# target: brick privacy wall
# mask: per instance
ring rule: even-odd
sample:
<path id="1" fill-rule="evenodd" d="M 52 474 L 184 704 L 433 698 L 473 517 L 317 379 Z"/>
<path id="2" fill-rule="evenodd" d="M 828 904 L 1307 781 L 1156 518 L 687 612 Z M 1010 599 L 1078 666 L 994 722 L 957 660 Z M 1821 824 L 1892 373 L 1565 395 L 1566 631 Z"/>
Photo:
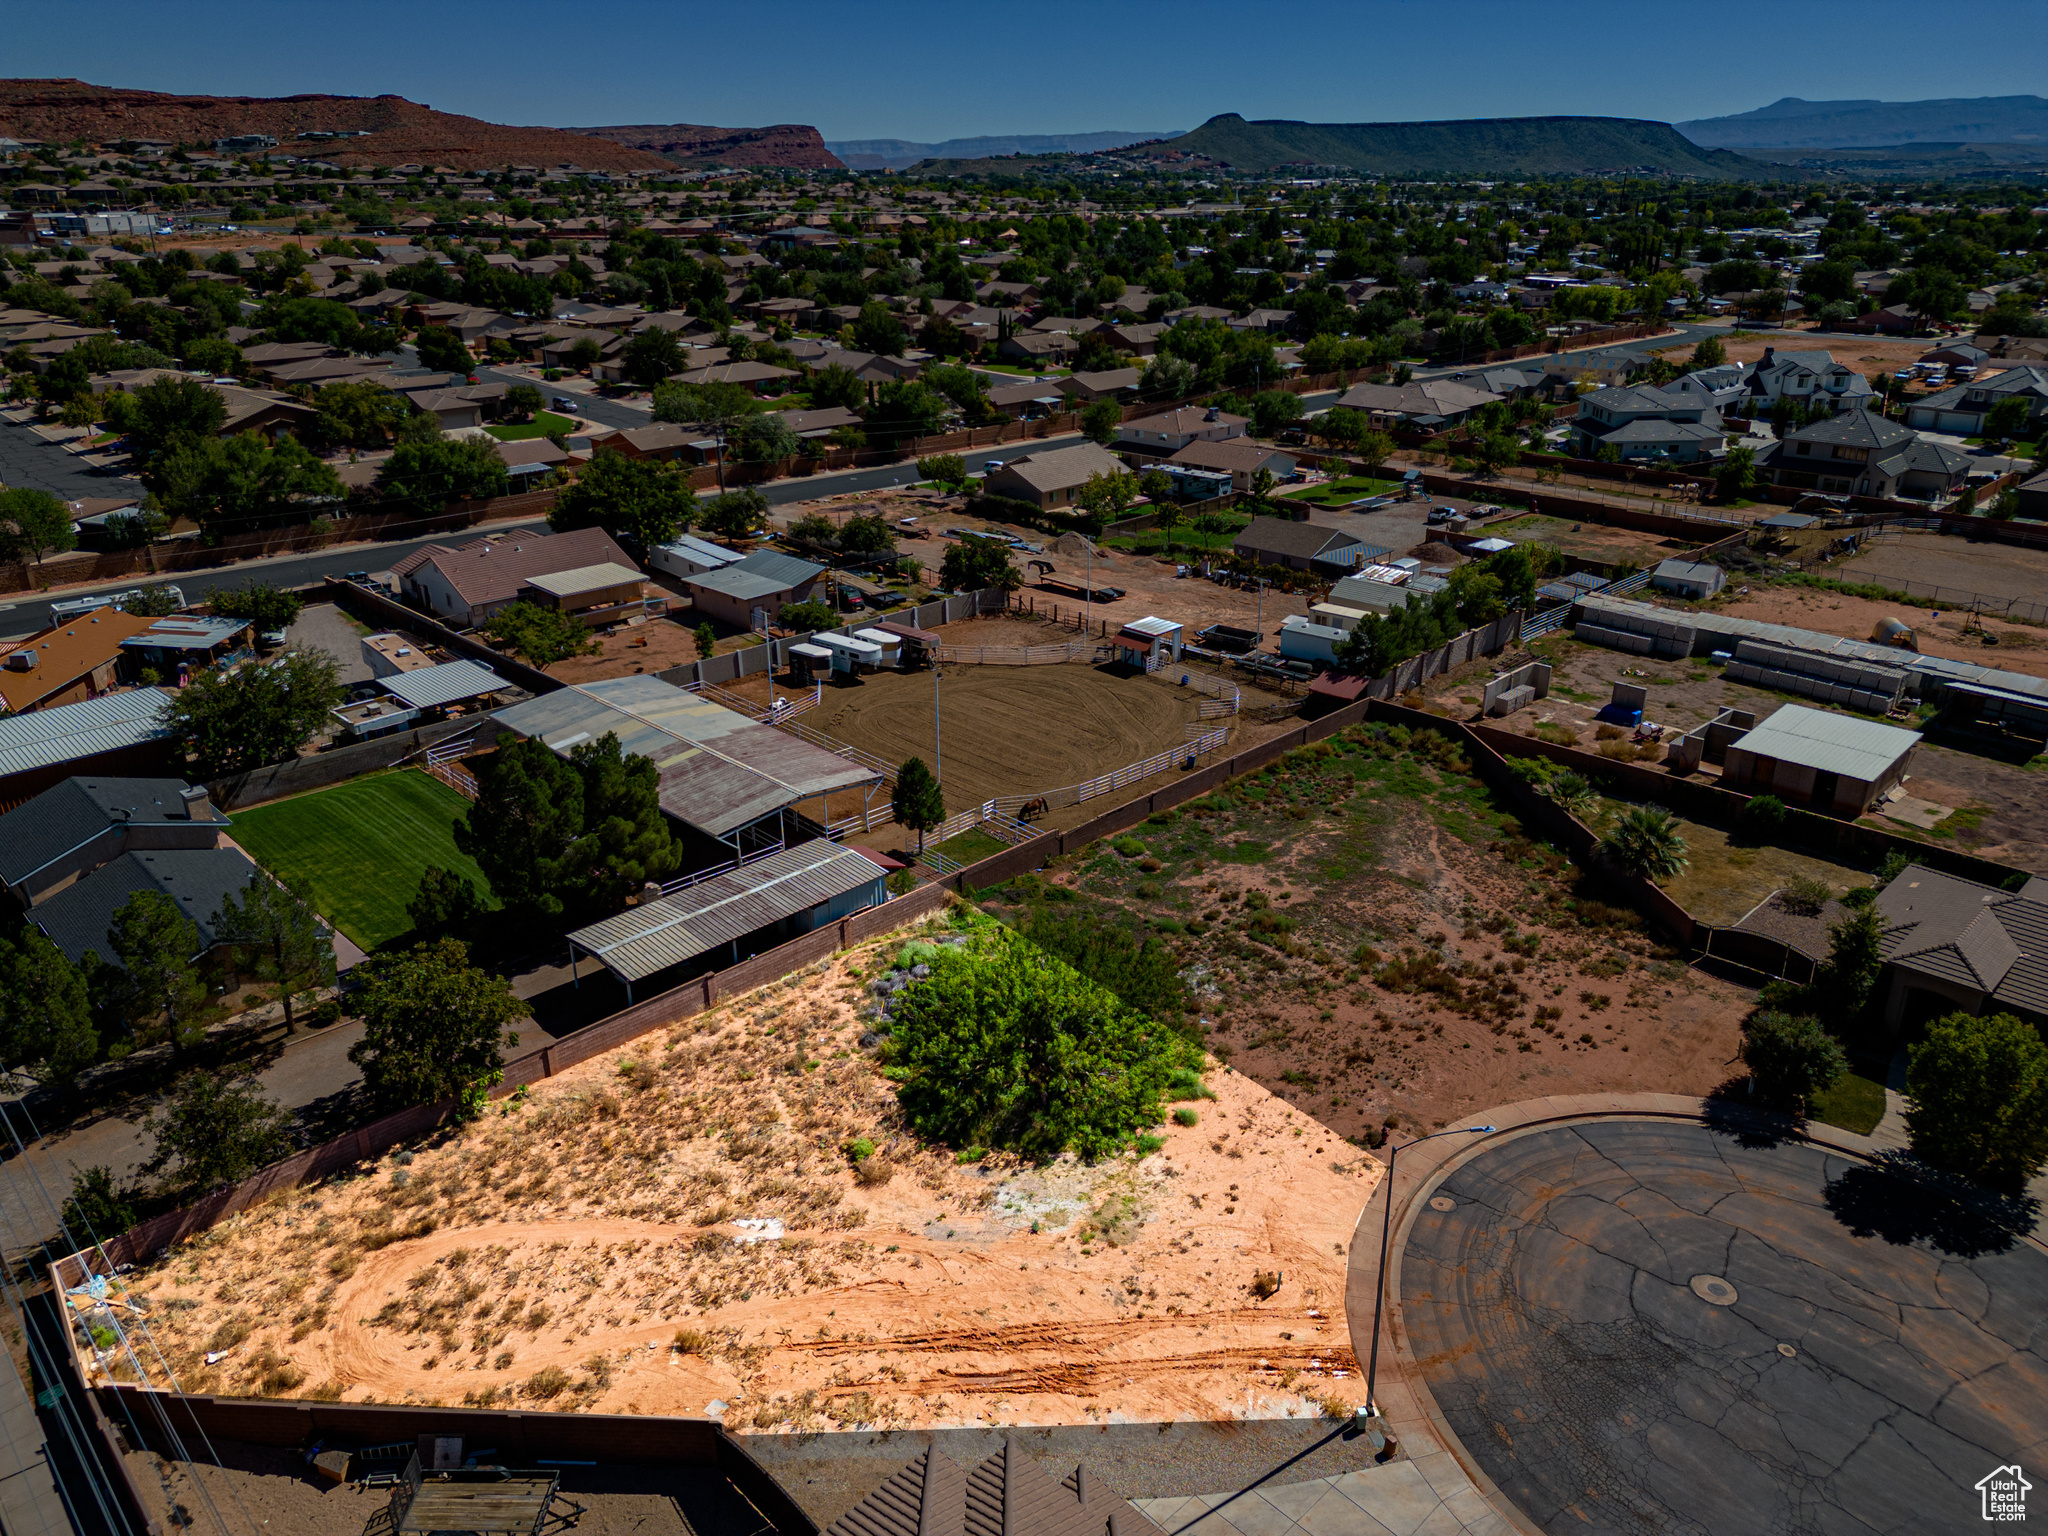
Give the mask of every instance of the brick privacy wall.
<path id="1" fill-rule="evenodd" d="M 1736 532 L 1748 533 L 1748 525 L 1729 518 L 1642 510 L 1579 497 L 1547 487 L 1519 483 L 1493 484 L 1435 471 L 1425 471 L 1422 478 L 1425 489 L 1436 494 L 1472 499 L 1482 494 L 1497 494 L 1505 501 L 1535 501 L 1542 513 L 1695 540 Z"/>

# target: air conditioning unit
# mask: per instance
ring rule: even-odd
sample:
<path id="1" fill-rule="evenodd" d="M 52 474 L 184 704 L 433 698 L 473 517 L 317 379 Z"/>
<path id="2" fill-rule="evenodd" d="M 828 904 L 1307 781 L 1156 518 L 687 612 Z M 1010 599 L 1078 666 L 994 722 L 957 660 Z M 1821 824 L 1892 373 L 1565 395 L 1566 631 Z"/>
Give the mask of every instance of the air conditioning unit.
<path id="1" fill-rule="evenodd" d="M 7 669 L 18 672 L 26 672 L 32 670 L 38 665 L 39 659 L 37 651 L 31 648 L 26 648 L 9 653 L 5 659 Z"/>

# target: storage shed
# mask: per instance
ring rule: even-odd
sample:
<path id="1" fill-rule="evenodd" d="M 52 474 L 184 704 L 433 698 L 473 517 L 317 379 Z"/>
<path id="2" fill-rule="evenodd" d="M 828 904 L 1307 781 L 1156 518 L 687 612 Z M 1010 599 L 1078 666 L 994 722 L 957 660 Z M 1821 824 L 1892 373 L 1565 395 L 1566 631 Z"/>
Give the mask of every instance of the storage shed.
<path id="1" fill-rule="evenodd" d="M 1917 733 L 1804 706 L 1784 705 L 1757 727 L 1728 745 L 1723 785 L 1750 795 L 1768 794 L 1821 813 L 1857 817 L 1902 779 L 1921 738 Z"/>
<path id="2" fill-rule="evenodd" d="M 1120 629 L 1115 643 L 1121 660 L 1127 665 L 1149 667 L 1161 661 L 1178 660 L 1181 654 L 1183 627 L 1180 623 L 1149 616 L 1125 622 Z"/>
<path id="3" fill-rule="evenodd" d="M 1689 599 L 1697 600 L 1709 597 L 1720 591 L 1725 584 L 1726 572 L 1716 565 L 1673 558 L 1661 561 L 1653 571 L 1650 584 L 1655 588 Z"/>

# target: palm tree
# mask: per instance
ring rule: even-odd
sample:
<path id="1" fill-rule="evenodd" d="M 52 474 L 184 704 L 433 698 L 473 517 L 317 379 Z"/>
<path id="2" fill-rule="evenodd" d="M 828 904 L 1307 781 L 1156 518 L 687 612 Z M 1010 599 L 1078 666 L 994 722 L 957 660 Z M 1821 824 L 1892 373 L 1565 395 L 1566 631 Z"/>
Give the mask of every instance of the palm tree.
<path id="1" fill-rule="evenodd" d="M 1631 807 L 1620 816 L 1607 836 L 1601 840 L 1594 850 L 1626 872 L 1652 880 L 1674 877 L 1689 868 L 1686 842 L 1678 830 L 1676 819 L 1668 812 L 1654 807 Z"/>
<path id="2" fill-rule="evenodd" d="M 1585 820 L 1598 803 L 1598 796 L 1590 782 L 1582 775 L 1574 771 L 1566 770 L 1555 775 L 1545 788 L 1550 798 L 1575 817 Z"/>

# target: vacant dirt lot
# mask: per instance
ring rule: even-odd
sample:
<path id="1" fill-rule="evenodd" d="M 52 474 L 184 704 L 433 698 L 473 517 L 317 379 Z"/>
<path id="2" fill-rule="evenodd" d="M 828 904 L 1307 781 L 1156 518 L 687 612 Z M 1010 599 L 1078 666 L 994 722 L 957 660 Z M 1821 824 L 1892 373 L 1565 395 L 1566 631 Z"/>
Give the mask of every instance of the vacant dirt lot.
<path id="1" fill-rule="evenodd" d="M 1606 563 L 1627 563 L 1640 567 L 1683 554 L 1696 547 L 1697 542 L 1608 525 L 1581 522 L 1530 513 L 1487 526 L 1487 535 L 1506 538 L 1518 543 L 1538 543 L 1564 553 Z"/>
<path id="2" fill-rule="evenodd" d="M 1041 666 L 954 665 L 935 684 L 931 673 L 868 675 L 852 686 L 828 689 L 824 705 L 809 712 L 804 722 L 832 737 L 897 763 L 912 755 L 943 762 L 942 787 L 955 810 L 1002 795 L 1037 793 L 1075 784 L 1181 745 L 1185 726 L 1195 720 L 1200 697 L 1123 668 L 1076 663 Z M 935 696 L 942 741 L 934 746 Z M 974 643 L 1014 643 L 975 635 Z"/>
<path id="3" fill-rule="evenodd" d="M 1290 754 L 1282 763 L 1048 868 L 981 895 L 981 902 L 1016 923 L 1069 914 L 1170 944 L 1212 1028 L 1211 1051 L 1347 1136 L 1370 1136 L 1390 1121 L 1423 1130 L 1488 1106 L 1537 1094 L 1614 1090 L 1707 1091 L 1728 1077 L 1748 993 L 1695 973 L 1649 938 L 1634 913 L 1606 906 L 1558 855 L 1533 842 L 1441 737 L 1368 727 Z"/>
<path id="4" fill-rule="evenodd" d="M 444 1140 L 386 1159 L 363 1176 L 292 1194 L 237 1217 L 125 1279 L 185 1390 L 656 1414 L 719 1412 L 742 1428 L 1085 1422 L 1118 1414 L 1141 1421 L 1315 1412 L 1315 1400 L 1354 1401 L 1360 1387 L 1341 1312 L 1346 1244 L 1378 1165 L 1237 1072 L 1211 1072 L 1214 1099 L 1193 1102 L 1194 1125 L 1168 1124 L 1161 1152 L 1088 1166 L 1066 1158 L 1036 1168 L 1000 1158 L 967 1165 L 907 1134 L 888 1083 L 862 1048 L 864 980 L 889 965 L 906 934 L 843 956 L 541 1084 Z M 860 1183 L 842 1149 L 854 1136 L 872 1138 L 890 1172 Z M 1258 1272 L 1282 1274 L 1279 1291 L 1262 1301 L 1251 1288 Z"/>
<path id="5" fill-rule="evenodd" d="M 1941 338 L 1895 339 L 1872 337 L 1814 337 L 1795 330 L 1764 333 L 1752 333 L 1723 342 L 1729 362 L 1751 362 L 1760 359 L 1768 347 L 1780 352 L 1827 351 L 1835 359 L 1868 374 L 1882 371 L 1889 372 L 1913 363 L 1944 344 Z M 1693 348 L 1689 345 L 1653 349 L 1656 353 L 1679 362 L 1690 358 Z"/>
<path id="6" fill-rule="evenodd" d="M 2048 609 L 2048 551 L 1991 542 L 1980 543 L 1928 533 L 1905 533 L 1859 557 L 1830 566 L 1824 573 L 1846 581 L 1887 583 L 1902 580 L 1916 585 L 1903 589 L 1965 603 L 1971 593 L 2002 600 L 2021 600 Z M 1939 593 L 1926 592 L 1929 585 L 1954 591 Z"/>

